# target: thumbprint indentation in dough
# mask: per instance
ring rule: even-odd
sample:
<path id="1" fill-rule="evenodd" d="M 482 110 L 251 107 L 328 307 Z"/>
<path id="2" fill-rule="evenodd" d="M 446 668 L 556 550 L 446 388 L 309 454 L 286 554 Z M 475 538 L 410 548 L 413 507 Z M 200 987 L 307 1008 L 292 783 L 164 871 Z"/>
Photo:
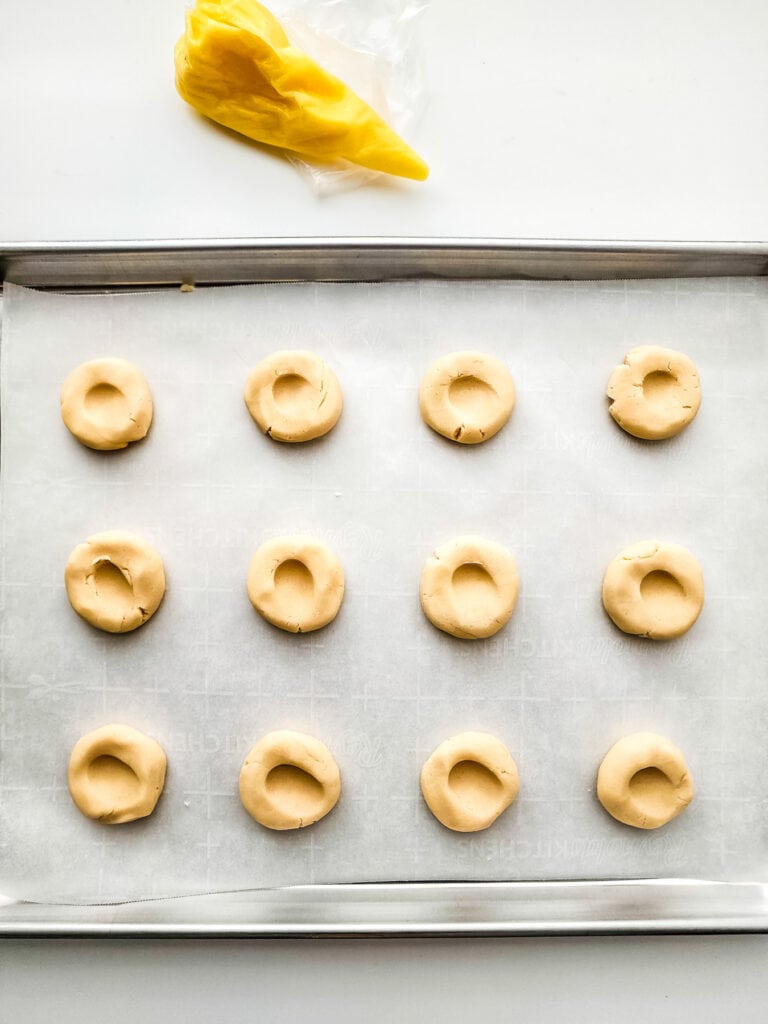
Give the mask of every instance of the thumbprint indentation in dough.
<path id="1" fill-rule="evenodd" d="M 298 618 L 306 615 L 314 599 L 314 578 L 307 566 L 301 561 L 297 559 L 288 559 L 277 566 L 274 575 L 275 588 L 279 593 L 281 601 L 293 610 L 293 614 Z"/>
<path id="2" fill-rule="evenodd" d="M 488 383 L 472 375 L 457 377 L 449 386 L 449 399 L 452 405 L 465 416 L 472 420 L 483 421 L 488 414 L 489 403 L 497 398 L 497 393 Z"/>
<path id="3" fill-rule="evenodd" d="M 473 610 L 473 615 L 486 616 L 492 619 L 496 616 L 498 609 L 498 586 L 489 572 L 480 563 L 464 563 L 456 568 L 452 576 L 452 585 L 456 599 L 460 602 L 462 606 L 469 607 Z"/>
<path id="4" fill-rule="evenodd" d="M 109 794 L 109 799 L 118 804 L 129 804 L 135 800 L 141 787 L 141 783 L 136 774 L 129 765 L 112 755 L 100 755 L 88 764 L 87 773 L 89 784 L 103 790 Z"/>
<path id="5" fill-rule="evenodd" d="M 111 603 L 121 602 L 133 605 L 133 590 L 124 572 L 109 559 L 101 559 L 95 564 L 93 576 L 95 589 L 99 596 Z"/>
<path id="6" fill-rule="evenodd" d="M 283 813 L 294 814 L 298 817 L 311 815 L 323 802 L 324 792 L 322 784 L 310 774 L 296 765 L 282 764 L 272 769 L 266 777 L 265 786 L 270 795 L 276 798 Z"/>
<path id="7" fill-rule="evenodd" d="M 318 400 L 318 392 L 306 378 L 299 374 L 289 373 L 278 376 L 274 383 L 272 391 L 275 402 L 282 411 L 294 417 L 314 413 Z"/>
<path id="8" fill-rule="evenodd" d="M 629 784 L 630 793 L 640 806 L 644 814 L 662 817 L 670 806 L 674 806 L 676 799 L 674 785 L 664 772 L 655 767 L 647 767 L 635 773 L 632 777 Z"/>
<path id="9" fill-rule="evenodd" d="M 497 809 L 502 798 L 502 784 L 498 777 L 484 765 L 472 760 L 463 760 L 454 765 L 448 776 L 448 785 L 454 795 L 463 803 L 472 807 L 474 812 L 480 815 L 493 814 Z"/>
<path id="10" fill-rule="evenodd" d="M 685 598 L 685 591 L 679 581 L 671 574 L 663 570 L 656 570 L 647 574 L 640 583 L 641 596 L 649 613 L 655 618 L 665 619 L 675 615 L 675 606 Z"/>
<path id="11" fill-rule="evenodd" d="M 678 380 L 672 373 L 662 370 L 656 370 L 646 375 L 642 385 L 644 398 L 647 402 L 657 405 L 664 406 L 675 398 L 680 386 Z"/>
<path id="12" fill-rule="evenodd" d="M 83 400 L 85 409 L 89 416 L 94 420 L 108 424 L 112 422 L 123 422 L 130 419 L 130 411 L 126 397 L 120 389 L 108 383 L 99 383 L 90 388 L 85 395 Z"/>

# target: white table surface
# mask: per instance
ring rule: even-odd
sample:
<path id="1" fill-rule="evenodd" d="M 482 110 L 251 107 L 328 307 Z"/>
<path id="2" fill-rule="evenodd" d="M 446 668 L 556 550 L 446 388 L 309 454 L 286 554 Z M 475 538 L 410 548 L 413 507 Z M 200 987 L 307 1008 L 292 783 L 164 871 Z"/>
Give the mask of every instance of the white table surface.
<path id="1" fill-rule="evenodd" d="M 174 92 L 172 50 L 183 23 L 184 0 L 70 0 L 66 3 L 0 1 L 0 240 L 323 235 L 391 235 L 724 240 L 754 241 L 768 238 L 768 60 L 768 6 L 764 0 L 509 0 L 433 0 L 421 26 L 430 105 L 411 141 L 433 168 L 427 184 L 391 182 L 320 200 L 283 160 L 206 123 L 180 100 Z"/>
<path id="2" fill-rule="evenodd" d="M 182 1021 L 186 1024 L 283 1024 L 307 1020 L 328 1024 L 375 1024 L 379 1022 L 455 1024 L 485 1020 L 507 1024 L 613 1024 L 617 1021 L 648 1024 L 765 1024 L 768 989 L 768 940 L 763 936 L 724 937 L 466 940 L 284 941 L 109 941 L 102 943 L 46 940 L 0 943 L 0 1023 L 7 1024 L 83 1023 L 126 1024 Z"/>
<path id="3" fill-rule="evenodd" d="M 320 200 L 284 161 L 203 123 L 174 94 L 171 51 L 182 24 L 183 0 L 70 0 L 65 4 L 0 0 L 0 242 L 95 239 L 358 235 L 727 240 L 768 240 L 768 4 L 763 0 L 549 0 L 516 0 L 470 5 L 462 0 L 434 0 L 422 24 L 431 104 L 411 141 L 433 167 L 427 184 L 391 182 Z M 584 939 L 176 942 L 7 941 L 0 943 L 0 1022 L 73 1021 L 286 1021 L 310 1016 L 317 1021 L 462 1020 L 487 1016 L 502 1020 L 591 1022 L 626 1020 L 764 1021 L 768 986 L 768 939 L 762 936 Z"/>

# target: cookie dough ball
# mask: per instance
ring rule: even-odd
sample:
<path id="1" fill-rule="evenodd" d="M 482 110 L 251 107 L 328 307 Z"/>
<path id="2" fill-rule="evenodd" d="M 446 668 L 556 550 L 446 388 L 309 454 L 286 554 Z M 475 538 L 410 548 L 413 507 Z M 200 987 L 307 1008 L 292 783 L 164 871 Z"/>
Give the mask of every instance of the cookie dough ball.
<path id="1" fill-rule="evenodd" d="M 268 733 L 249 751 L 241 770 L 239 780 L 239 794 L 244 807 L 259 824 L 274 830 L 286 830 L 302 828 L 317 822 L 331 811 L 339 799 L 341 785 L 339 769 L 331 753 L 321 741 L 309 735 L 288 730 L 281 730 Z"/>
<path id="2" fill-rule="evenodd" d="M 125 633 L 140 627 L 155 613 L 165 593 L 165 576 L 161 557 L 148 543 L 132 533 L 117 530 L 95 534 L 74 549 L 70 555 L 65 568 L 65 583 L 68 597 L 73 609 L 92 626 L 110 633 Z"/>
<path id="3" fill-rule="evenodd" d="M 250 601 L 257 612 L 270 623 L 284 630 L 295 633 L 305 633 L 319 629 L 330 623 L 337 616 L 344 594 L 344 570 L 336 555 L 324 544 L 311 537 L 299 536 L 286 536 L 268 541 L 257 550 L 251 561 L 247 577 L 247 590 Z"/>
<path id="4" fill-rule="evenodd" d="M 461 639 L 478 639 L 490 637 L 500 630 L 511 617 L 519 593 L 519 578 L 515 561 L 510 552 L 501 545 L 476 536 L 460 536 L 441 546 L 424 564 L 420 586 L 421 604 L 426 617 L 439 629 Z"/>
<path id="5" fill-rule="evenodd" d="M 474 351 L 462 351 L 447 355 L 434 362 L 427 371 L 420 386 L 419 400 L 422 419 L 435 431 L 445 437 L 462 444 L 478 444 L 494 436 L 508 421 L 515 403 L 515 387 L 511 373 L 501 361 L 490 355 Z"/>
<path id="6" fill-rule="evenodd" d="M 342 409 L 342 391 L 335 374 L 319 357 L 310 351 L 294 350 L 274 352 L 255 367 L 247 379 L 244 396 L 249 413 L 262 431 L 274 440 L 284 442 L 302 442 L 312 440 L 328 433 L 339 419 Z"/>
<path id="7" fill-rule="evenodd" d="M 519 790 L 519 777 L 517 767 L 508 750 L 501 741 L 491 734 L 479 732 L 467 732 L 455 736 L 440 744 L 424 764 L 421 775 L 421 788 L 424 799 L 433 815 L 447 828 L 461 832 L 474 832 L 488 828 L 516 798 Z"/>
<path id="8" fill-rule="evenodd" d="M 152 421 L 153 406 L 148 384 L 139 369 L 128 361 L 117 358 L 104 358 L 83 363 L 70 373 L 64 382 L 61 393 L 61 413 L 63 421 L 72 434 L 87 447 L 98 450 L 110 450 L 123 449 L 129 444 L 145 437 Z"/>
<path id="9" fill-rule="evenodd" d="M 607 395 L 611 403 L 609 409 L 611 415 L 621 428 L 637 438 L 656 440 L 668 438 L 680 433 L 695 417 L 701 404 L 701 393 L 698 373 L 692 361 L 682 353 L 658 346 L 639 346 L 628 352 L 623 363 L 613 370 L 607 386 Z"/>
<path id="10" fill-rule="evenodd" d="M 703 607 L 704 597 L 703 574 L 698 562 L 686 548 L 676 544 L 647 541 L 626 548 L 609 564 L 603 581 L 602 598 L 606 612 L 617 626 L 626 633 L 656 640 L 673 639 L 685 633 L 696 621 Z"/>
<path id="11" fill-rule="evenodd" d="M 606 755 L 599 768 L 597 780 L 598 799 L 607 812 L 620 822 L 641 829 L 655 829 L 665 824 L 682 812 L 694 798 L 693 786 L 683 753 L 665 737 L 649 732 L 640 732 L 625 737 L 617 742 Z"/>
<path id="12" fill-rule="evenodd" d="M 68 772 L 69 791 L 76 806 L 87 817 L 108 824 L 124 823 L 150 815 L 154 809 L 164 786 L 166 772 L 166 756 L 164 750 L 156 740 L 127 725 L 109 724 L 82 737 L 72 750 Z"/>

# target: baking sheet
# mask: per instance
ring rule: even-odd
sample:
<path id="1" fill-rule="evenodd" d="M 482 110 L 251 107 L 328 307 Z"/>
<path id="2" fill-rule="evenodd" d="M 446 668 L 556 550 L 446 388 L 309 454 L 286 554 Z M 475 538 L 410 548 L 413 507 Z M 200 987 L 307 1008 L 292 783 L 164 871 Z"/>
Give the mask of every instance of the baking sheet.
<path id="1" fill-rule="evenodd" d="M 766 719 L 764 537 L 768 309 L 764 279 L 665 282 L 282 285 L 143 295 L 51 296 L 7 286 L 3 324 L 2 581 L 3 602 L 0 794 L 0 890 L 14 896 L 48 900 L 103 901 L 304 882 L 685 876 L 764 878 L 766 801 L 762 787 Z M 605 565 L 626 543 L 653 536 L 685 543 L 700 557 L 707 585 L 707 606 L 693 631 L 673 644 L 655 645 L 619 634 L 602 613 L 598 592 Z M 518 559 L 522 582 L 520 602 L 511 623 L 491 641 L 465 643 L 433 630 L 418 608 L 420 566 L 436 545 L 464 531 L 506 542 Z M 93 531 L 126 527 L 147 537 L 164 555 L 170 587 L 161 609 L 147 626 L 122 638 L 99 634 L 71 613 L 61 574 L 69 550 Z M 329 744 L 343 771 L 343 799 L 331 815 L 305 832 L 271 834 L 253 823 L 238 804 L 237 775 L 245 753 L 260 734 L 281 726 L 313 732 Z M 88 822 L 72 807 L 64 784 L 69 750 L 81 733 L 115 719 L 156 735 L 170 756 L 167 788 L 153 818 L 115 829 Z M 347 594 L 339 618 L 323 632 L 297 637 L 275 631 L 255 615 L 245 596 L 245 571 L 254 548 L 267 536 L 299 530 L 314 533 L 334 546 L 347 571 Z M 467 837 L 445 831 L 423 806 L 417 785 L 421 763 L 439 741 L 465 728 L 493 731 L 509 745 L 521 771 L 521 797 L 490 830 Z M 698 791 L 691 810 L 655 834 L 631 831 L 604 815 L 593 794 L 599 758 L 620 735 L 645 727 L 670 735 L 685 751 Z M 244 376 L 265 353 L 286 346 L 314 348 L 336 369 L 345 392 L 345 415 L 328 438 L 302 447 L 279 446 L 260 436 L 241 403 Z M 482 347 L 507 359 L 518 384 L 518 404 L 508 428 L 484 446 L 465 449 L 443 441 L 421 424 L 415 397 L 421 374 L 432 357 L 463 347 Z M 696 359 L 705 399 L 696 423 L 677 439 L 652 446 L 633 440 L 613 426 L 602 394 L 607 375 L 629 346 L 653 340 L 681 348 Z M 148 441 L 121 454 L 89 453 L 68 436 L 57 413 L 60 382 L 77 362 L 107 353 L 135 360 L 149 377 L 157 413 Z"/>

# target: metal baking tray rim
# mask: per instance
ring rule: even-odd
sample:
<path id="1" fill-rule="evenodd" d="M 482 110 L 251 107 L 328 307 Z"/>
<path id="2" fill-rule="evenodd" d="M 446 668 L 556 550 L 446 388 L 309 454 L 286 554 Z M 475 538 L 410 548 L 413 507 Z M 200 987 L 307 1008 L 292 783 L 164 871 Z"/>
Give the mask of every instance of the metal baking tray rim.
<path id="1" fill-rule="evenodd" d="M 108 905 L 55 905 L 0 899 L 0 937 L 142 937 L 478 936 L 768 932 L 768 885 L 755 881 L 730 882 L 695 879 L 634 879 L 587 881 L 388 883 L 306 886 L 199 895 Z M 257 283 L 271 281 L 361 281 L 424 278 L 450 279 L 605 280 L 676 277 L 768 276 L 768 242 L 671 242 L 499 239 L 344 238 L 281 238 L 99 242 L 0 243 L 0 280 L 37 288 L 88 290 Z"/>
<path id="2" fill-rule="evenodd" d="M 586 935 L 756 933 L 768 931 L 768 886 L 747 882 L 711 882 L 692 879 L 641 879 L 624 881 L 473 883 L 399 883 L 315 885 L 200 895 L 117 904 L 87 905 L 56 905 L 9 901 L 0 907 L 0 937 L 186 937 L 209 938 L 405 937 L 577 936 Z"/>
<path id="3" fill-rule="evenodd" d="M 718 276 L 762 276 L 768 274 L 768 242 L 663 242 L 474 238 L 299 238 L 166 240 L 103 242 L 0 243 L 0 280 L 40 288 L 139 288 L 164 286 L 253 283 L 263 281 L 363 281 L 417 278 L 470 279 L 544 279 L 577 280 Z"/>

